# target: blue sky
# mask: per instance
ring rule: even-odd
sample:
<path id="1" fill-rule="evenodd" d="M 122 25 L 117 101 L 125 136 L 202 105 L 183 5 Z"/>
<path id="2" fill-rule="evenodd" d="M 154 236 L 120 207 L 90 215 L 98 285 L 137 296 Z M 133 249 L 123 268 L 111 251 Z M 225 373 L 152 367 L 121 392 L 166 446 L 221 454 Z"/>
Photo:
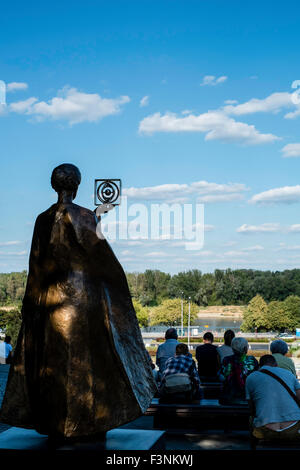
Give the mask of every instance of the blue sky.
<path id="1" fill-rule="evenodd" d="M 2 6 L 0 21 L 0 79 L 7 83 L 6 105 L 0 106 L 1 165 L 0 271 L 5 272 L 26 269 L 34 221 L 37 215 L 56 201 L 49 182 L 52 169 L 62 162 L 72 162 L 80 167 L 82 179 L 76 203 L 93 208 L 93 178 L 121 178 L 129 204 L 139 203 L 182 202 L 204 203 L 206 230 L 204 248 L 192 253 L 172 241 L 116 241 L 111 245 L 127 271 L 144 271 L 147 267 L 172 272 L 194 268 L 207 272 L 219 268 L 247 268 L 281 270 L 300 267 L 299 171 L 300 167 L 299 98 L 292 84 L 300 78 L 299 55 L 299 4 L 295 1 L 282 2 L 198 1 L 116 1 L 78 2 L 16 2 Z M 202 182 L 201 191 L 190 191 L 196 182 Z"/>

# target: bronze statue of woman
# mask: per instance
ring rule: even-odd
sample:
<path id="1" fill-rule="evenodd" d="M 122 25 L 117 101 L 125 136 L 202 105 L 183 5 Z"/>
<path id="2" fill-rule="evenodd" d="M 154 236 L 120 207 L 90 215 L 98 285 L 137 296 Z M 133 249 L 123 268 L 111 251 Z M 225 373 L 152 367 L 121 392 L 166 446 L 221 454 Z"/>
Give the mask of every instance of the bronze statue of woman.
<path id="1" fill-rule="evenodd" d="M 51 185 L 58 194 L 58 202 L 37 217 L 35 225 L 30 256 L 28 277 L 22 310 L 22 324 L 17 343 L 1 411 L 0 420 L 11 425 L 36 429 L 40 434 L 68 438 L 77 438 L 96 435 L 135 419 L 145 412 L 155 392 L 156 387 L 132 303 L 124 271 L 106 240 L 97 236 L 96 231 L 97 222 L 94 212 L 73 203 L 81 178 L 79 169 L 71 164 L 63 164 L 54 169 L 51 179 Z"/>

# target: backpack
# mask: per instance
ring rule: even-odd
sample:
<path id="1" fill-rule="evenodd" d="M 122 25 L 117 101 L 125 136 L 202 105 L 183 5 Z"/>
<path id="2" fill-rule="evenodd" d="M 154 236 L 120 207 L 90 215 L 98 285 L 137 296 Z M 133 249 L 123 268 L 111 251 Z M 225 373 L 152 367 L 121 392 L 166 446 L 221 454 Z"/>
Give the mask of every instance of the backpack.
<path id="1" fill-rule="evenodd" d="M 189 392 L 192 390 L 192 383 L 189 374 L 185 373 L 175 373 L 177 374 L 172 374 L 165 377 L 164 390 L 166 394 L 180 393 L 184 393 Z"/>

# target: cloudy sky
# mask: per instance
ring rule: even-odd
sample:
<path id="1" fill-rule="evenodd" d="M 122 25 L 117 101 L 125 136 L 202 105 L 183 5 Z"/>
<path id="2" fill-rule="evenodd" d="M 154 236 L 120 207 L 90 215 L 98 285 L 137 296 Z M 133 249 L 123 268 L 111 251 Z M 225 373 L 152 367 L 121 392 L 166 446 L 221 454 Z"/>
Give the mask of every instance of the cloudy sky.
<path id="1" fill-rule="evenodd" d="M 52 2 L 50 9 L 48 4 L 34 1 L 8 3 L 2 7 L 0 19 L 0 79 L 6 84 L 6 100 L 0 105 L 1 164 L 0 272 L 27 269 L 31 237 L 36 216 L 56 201 L 49 182 L 52 169 L 62 162 L 77 164 L 83 176 L 76 203 L 93 209 L 93 178 L 121 178 L 128 205 L 141 204 L 150 210 L 152 204 L 204 204 L 204 244 L 201 250 L 188 251 L 181 240 L 114 240 L 112 246 L 127 271 L 144 271 L 147 267 L 172 272 L 194 268 L 207 272 L 219 268 L 249 268 L 278 270 L 300 268 L 300 133 L 299 3 L 295 1 L 282 2 L 198 1 L 189 0 L 95 1 L 80 2 Z"/>

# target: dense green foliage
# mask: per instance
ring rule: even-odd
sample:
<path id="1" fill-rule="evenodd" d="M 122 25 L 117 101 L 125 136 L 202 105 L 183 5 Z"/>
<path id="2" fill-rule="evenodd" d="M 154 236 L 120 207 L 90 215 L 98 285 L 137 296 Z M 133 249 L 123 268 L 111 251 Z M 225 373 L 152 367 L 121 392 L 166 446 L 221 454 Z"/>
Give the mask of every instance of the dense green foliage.
<path id="1" fill-rule="evenodd" d="M 0 329 L 7 335 L 11 336 L 12 340 L 12 346 L 15 347 L 17 339 L 21 324 L 22 317 L 19 309 L 12 309 L 8 310 L 4 309 L 0 309 Z"/>
<path id="2" fill-rule="evenodd" d="M 266 302 L 281 301 L 291 295 L 300 296 L 300 269 L 287 270 L 280 272 L 262 271 L 246 269 L 236 270 L 216 270 L 212 273 L 203 274 L 197 269 L 176 274 L 172 276 L 157 270 L 147 270 L 143 273 L 128 273 L 127 277 L 131 293 L 142 305 L 154 306 L 160 304 L 163 299 L 170 298 L 191 297 L 192 301 L 201 306 L 218 305 L 244 305 L 249 303 L 251 299 L 257 295 L 261 295 Z"/>
<path id="3" fill-rule="evenodd" d="M 180 298 L 187 300 L 190 296 L 192 303 L 192 319 L 198 306 L 223 305 L 242 305 L 249 304 L 244 316 L 244 321 L 242 327 L 243 331 L 254 331 L 295 329 L 296 326 L 300 326 L 300 269 L 287 270 L 280 272 L 250 270 L 216 270 L 212 273 L 203 274 L 198 269 L 182 272 L 172 275 L 157 270 L 147 270 L 143 273 L 127 273 L 128 282 L 140 326 L 146 326 L 156 324 L 169 324 L 180 323 L 181 309 Z M 0 306 L 13 305 L 16 309 L 8 311 L 0 310 L 0 327 L 15 339 L 20 322 L 20 307 L 25 290 L 27 273 L 25 271 L 0 274 Z M 185 315 L 184 324 L 187 325 L 187 302 L 183 308 Z"/>
<path id="4" fill-rule="evenodd" d="M 170 275 L 165 273 L 158 270 L 147 270 L 143 273 L 128 273 L 126 274 L 131 294 L 134 298 L 138 299 L 141 304 L 150 306 L 157 305 L 165 298 L 169 298 L 169 284 L 171 279 Z"/>
<path id="5" fill-rule="evenodd" d="M 201 306 L 218 305 L 244 305 L 249 303 L 251 299 L 257 295 L 262 296 L 266 302 L 281 301 L 292 295 L 300 296 L 300 269 L 287 270 L 280 272 L 262 271 L 246 269 L 234 270 L 216 270 L 212 273 L 203 274 L 198 269 L 182 272 L 172 275 L 157 270 L 147 270 L 143 273 L 127 273 L 127 278 L 132 296 L 144 306 L 157 306 L 166 298 L 186 298 L 191 297 L 192 301 Z M 27 272 L 19 272 L 0 274 L 0 304 L 19 304 L 23 298 L 26 282 Z"/>
<path id="6" fill-rule="evenodd" d="M 27 277 L 27 272 L 23 270 L 22 272 L 0 273 L 0 305 L 11 304 L 20 304 L 22 300 L 24 295 Z"/>
<path id="7" fill-rule="evenodd" d="M 158 306 L 150 308 L 150 325 L 157 325 L 161 324 L 169 326 L 175 325 L 181 326 L 181 299 L 166 299 Z M 199 311 L 199 307 L 191 301 L 190 306 L 190 320 L 191 324 L 196 318 Z M 182 305 L 183 309 L 183 323 L 185 327 L 188 323 L 188 313 L 189 307 L 187 301 L 183 301 Z"/>
<path id="8" fill-rule="evenodd" d="M 283 301 L 271 301 L 268 305 L 260 295 L 256 295 L 249 303 L 247 308 L 244 313 L 244 320 L 241 326 L 242 331 L 262 331 L 274 331 L 295 330 L 296 326 L 300 326 L 300 297 L 293 295 L 289 296 Z"/>
<path id="9" fill-rule="evenodd" d="M 133 299 L 133 305 L 135 310 L 139 325 L 142 329 L 142 327 L 147 327 L 149 323 L 149 310 L 147 307 L 143 307 L 140 302 L 139 302 L 135 299 Z"/>

